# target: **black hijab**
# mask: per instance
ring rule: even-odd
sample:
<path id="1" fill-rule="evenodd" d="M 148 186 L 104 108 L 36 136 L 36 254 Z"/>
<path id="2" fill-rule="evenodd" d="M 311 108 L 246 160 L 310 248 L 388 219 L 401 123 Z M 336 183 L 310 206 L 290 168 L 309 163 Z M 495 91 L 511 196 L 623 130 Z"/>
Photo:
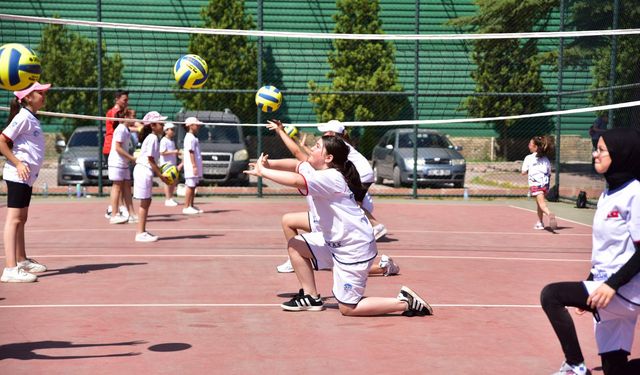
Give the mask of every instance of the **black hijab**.
<path id="1" fill-rule="evenodd" d="M 610 190 L 614 190 L 631 180 L 636 179 L 640 180 L 640 131 L 636 129 L 626 128 L 616 128 L 605 131 L 601 136 L 606 144 L 611 160 L 611 164 L 604 176 L 608 184 Z"/>

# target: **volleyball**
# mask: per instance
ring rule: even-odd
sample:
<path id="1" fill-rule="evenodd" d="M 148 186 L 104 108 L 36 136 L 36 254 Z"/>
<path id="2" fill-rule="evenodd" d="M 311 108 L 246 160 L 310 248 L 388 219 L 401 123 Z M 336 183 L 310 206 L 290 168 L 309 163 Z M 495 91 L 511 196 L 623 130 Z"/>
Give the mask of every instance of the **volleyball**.
<path id="1" fill-rule="evenodd" d="M 193 54 L 189 54 L 181 57 L 177 60 L 174 66 L 174 77 L 180 87 L 187 89 L 191 89 L 202 88 L 208 77 L 208 67 L 206 61 L 199 56 Z"/>
<path id="2" fill-rule="evenodd" d="M 178 179 L 179 177 L 179 173 L 177 169 L 173 164 L 167 163 L 163 165 L 162 164 L 161 171 L 163 176 L 167 178 L 168 181 L 167 181 L 169 185 L 173 185 Z"/>
<path id="3" fill-rule="evenodd" d="M 21 44 L 13 43 L 9 43 L 0 47 L 0 87 L 7 90 L 18 91 L 25 89 L 34 83 L 39 79 L 41 72 L 40 60 L 33 50 Z"/>
<path id="4" fill-rule="evenodd" d="M 284 126 L 284 130 L 289 137 L 293 138 L 297 135 L 298 131 L 298 129 L 294 126 L 289 124 Z"/>
<path id="5" fill-rule="evenodd" d="M 282 103 L 282 94 L 279 89 L 274 86 L 267 85 L 260 88 L 256 94 L 255 99 L 256 104 L 261 111 L 266 112 L 274 112 L 279 109 Z"/>

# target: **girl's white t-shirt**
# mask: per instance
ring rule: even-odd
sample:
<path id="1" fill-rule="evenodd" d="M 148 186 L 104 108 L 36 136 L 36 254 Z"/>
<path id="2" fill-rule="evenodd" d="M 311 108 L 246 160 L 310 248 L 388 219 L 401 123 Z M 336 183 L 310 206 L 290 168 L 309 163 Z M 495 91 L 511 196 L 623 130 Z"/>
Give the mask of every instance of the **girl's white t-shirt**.
<path id="1" fill-rule="evenodd" d="M 177 165 L 177 154 L 162 155 L 163 152 L 172 151 L 176 151 L 176 146 L 173 140 L 166 137 L 162 137 L 160 141 L 159 150 L 160 151 L 159 166 L 169 163 L 175 166 Z"/>
<path id="2" fill-rule="evenodd" d="M 45 148 L 45 138 L 38 119 L 34 116 L 32 112 L 23 107 L 2 132 L 4 136 L 13 142 L 13 146 L 12 151 L 16 158 L 29 166 L 30 172 L 28 180 L 24 180 L 20 179 L 16 166 L 7 160 L 3 169 L 3 179 L 9 181 L 26 184 L 32 187 L 38 176 L 44 160 Z"/>
<path id="3" fill-rule="evenodd" d="M 149 157 L 153 157 L 156 162 L 160 159 L 159 147 L 159 143 L 158 138 L 155 134 L 151 133 L 152 134 L 147 135 L 143 142 L 141 146 L 139 155 L 136 160 L 136 164 L 143 165 L 151 169 L 151 166 L 149 161 Z"/>
<path id="4" fill-rule="evenodd" d="M 121 143 L 121 147 L 125 150 L 129 150 L 130 146 L 131 137 L 130 132 L 128 128 L 124 123 L 120 123 L 114 131 L 112 139 L 111 148 L 108 158 L 108 167 L 125 168 L 129 168 L 129 160 L 119 154 L 116 150 L 116 142 Z"/>
<path id="5" fill-rule="evenodd" d="M 199 177 L 203 177 L 202 159 L 199 145 L 199 141 L 196 136 L 191 133 L 187 133 L 184 138 L 183 159 L 184 167 L 183 169 L 185 178 Z M 193 173 L 193 166 L 190 155 L 190 151 L 193 151 L 198 172 L 196 177 Z"/>
<path id="6" fill-rule="evenodd" d="M 631 257 L 636 251 L 634 242 L 640 242 L 640 184 L 639 180 L 634 180 L 613 191 L 604 191 L 599 199 L 593 221 L 593 230 L 592 239 L 593 243 L 592 256 L 592 267 L 591 272 L 594 277 L 594 281 L 605 281 L 620 269 Z M 636 304 L 640 304 L 640 273 L 634 276 L 630 281 L 619 288 L 617 293 L 626 299 Z"/>
<path id="7" fill-rule="evenodd" d="M 360 176 L 360 179 L 362 184 L 374 182 L 374 177 L 373 170 L 368 160 L 352 146 L 345 142 L 349 148 L 348 160 L 350 160 L 354 165 Z"/>
<path id="8" fill-rule="evenodd" d="M 339 262 L 349 264 L 365 261 L 375 257 L 377 249 L 369 244 L 375 241 L 370 224 L 364 213 L 355 201 L 354 196 L 348 186 L 344 177 L 340 172 L 333 168 L 321 170 L 316 170 L 307 162 L 303 162 L 298 165 L 298 172 L 305 178 L 306 188 L 299 190 L 301 194 L 311 196 L 313 203 L 310 209 L 315 211 L 318 218 L 318 222 L 327 246 L 331 247 L 333 255 Z"/>
<path id="9" fill-rule="evenodd" d="M 551 170 L 550 160 L 546 157 L 538 157 L 536 153 L 531 154 L 526 156 L 523 162 L 522 169 L 521 169 L 523 173 L 528 172 L 528 186 L 544 187 L 548 186 L 550 182 Z"/>

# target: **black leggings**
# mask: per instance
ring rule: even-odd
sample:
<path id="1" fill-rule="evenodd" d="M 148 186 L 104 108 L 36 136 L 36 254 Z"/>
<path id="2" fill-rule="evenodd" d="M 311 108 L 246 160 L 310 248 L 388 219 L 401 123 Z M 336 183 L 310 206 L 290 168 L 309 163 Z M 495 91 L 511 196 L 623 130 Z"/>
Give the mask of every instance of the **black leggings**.
<path id="1" fill-rule="evenodd" d="M 595 312 L 586 303 L 588 296 L 587 290 L 582 282 L 560 282 L 547 285 L 541 292 L 541 304 L 560 342 L 567 364 L 576 365 L 585 361 L 581 351 L 573 321 L 565 306 L 576 307 L 591 312 Z M 640 365 L 634 361 L 628 362 L 629 353 L 623 350 L 619 350 L 600 354 L 602 362 L 602 368 L 605 375 L 624 375 L 639 374 L 638 369 Z"/>

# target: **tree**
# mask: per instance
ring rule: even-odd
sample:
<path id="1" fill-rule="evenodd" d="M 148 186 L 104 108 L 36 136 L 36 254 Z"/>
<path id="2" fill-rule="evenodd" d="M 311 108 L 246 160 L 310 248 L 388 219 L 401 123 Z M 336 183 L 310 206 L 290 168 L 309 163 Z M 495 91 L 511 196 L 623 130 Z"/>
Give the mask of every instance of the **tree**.
<path id="1" fill-rule="evenodd" d="M 312 92 L 310 98 L 319 121 L 323 122 L 333 119 L 344 121 L 368 121 L 380 119 L 394 119 L 407 104 L 406 96 L 368 95 L 357 94 L 349 95 L 330 93 L 338 91 L 393 91 L 402 92 L 402 87 L 398 82 L 398 75 L 394 65 L 395 59 L 395 49 L 392 43 L 382 40 L 358 40 L 336 39 L 333 43 L 333 48 L 328 55 L 328 62 L 331 68 L 326 77 L 331 80 L 331 85 L 322 87 L 312 80 L 307 83 Z M 336 23 L 334 33 L 371 34 L 382 34 L 382 23 L 379 17 L 380 8 L 378 0 L 337 0 L 338 12 L 333 17 Z M 363 154 L 368 155 L 379 137 L 385 129 L 377 128 L 368 128 L 363 131 L 360 147 Z"/>
<path id="2" fill-rule="evenodd" d="M 213 109 L 222 110 L 229 107 L 242 121 L 255 117 L 256 112 L 254 98 L 257 79 L 257 46 L 246 37 L 238 36 L 195 34 L 190 37 L 189 49 L 190 53 L 199 55 L 207 62 L 209 70 L 209 77 L 202 89 L 232 90 L 237 89 L 251 90 L 251 93 L 236 93 L 232 92 L 214 93 L 198 91 L 177 93 L 176 97 L 182 102 L 185 108 L 194 110 Z M 255 25 L 250 15 L 244 15 L 244 0 L 210 0 L 208 6 L 201 11 L 204 28 L 250 30 L 255 29 Z"/>
<path id="3" fill-rule="evenodd" d="M 97 87 L 97 43 L 78 33 L 70 32 L 64 25 L 48 24 L 43 28 L 42 37 L 37 50 L 41 58 L 43 82 L 51 82 L 56 87 L 64 87 L 93 88 Z M 47 109 L 56 112 L 94 115 L 98 113 L 98 96 L 96 90 L 63 91 L 50 90 L 47 96 Z M 102 47 L 103 86 L 115 88 L 124 86 L 122 75 L 124 65 L 119 54 L 108 56 L 106 50 L 106 43 L 102 42 Z M 94 124 L 93 120 L 73 119 L 64 118 L 61 132 L 67 139 L 76 126 Z M 107 108 L 111 104 L 109 98 L 105 98 L 101 104 L 103 109 Z"/>
<path id="4" fill-rule="evenodd" d="M 476 65 L 476 69 L 471 75 L 476 83 L 475 93 L 540 93 L 544 90 L 540 72 L 541 60 L 536 39 L 497 39 L 495 40 L 477 40 L 473 42 L 472 59 Z M 477 33 L 501 33 L 526 32 L 542 29 L 557 1 L 551 0 L 475 0 L 479 9 L 477 14 L 452 20 L 451 24 L 463 27 Z M 517 95 L 480 95 L 468 97 L 463 105 L 471 117 L 491 117 L 543 112 L 547 98 L 540 96 Z M 529 121 L 505 120 L 492 123 L 501 140 L 501 149 L 503 157 L 509 157 L 508 146 L 512 138 L 527 138 L 534 134 L 548 133 L 551 129 L 551 123 L 547 119 L 533 124 Z"/>
<path id="5" fill-rule="evenodd" d="M 613 103 L 636 101 L 640 100 L 640 88 L 636 86 L 640 76 L 640 67 L 636 60 L 640 53 L 640 38 L 636 35 L 629 36 L 617 36 L 617 48 L 615 72 L 616 77 L 615 82 L 610 82 L 612 37 L 604 37 L 575 38 L 573 42 L 569 44 L 565 52 L 567 64 L 576 65 L 584 64 L 585 60 L 591 66 L 593 78 L 592 88 L 596 89 L 636 84 L 630 88 L 614 89 L 613 94 Z M 590 30 L 609 29 L 613 28 L 613 1 L 604 2 L 594 7 L 592 2 L 587 0 L 574 0 L 570 8 L 570 26 L 578 30 Z M 619 20 L 616 29 L 631 29 L 640 27 L 640 2 L 627 0 L 619 0 Z M 616 110 L 612 126 L 638 126 L 640 119 L 640 108 L 636 107 Z M 593 92 L 590 96 L 590 100 L 593 105 L 604 105 L 609 104 L 609 90 Z"/>

